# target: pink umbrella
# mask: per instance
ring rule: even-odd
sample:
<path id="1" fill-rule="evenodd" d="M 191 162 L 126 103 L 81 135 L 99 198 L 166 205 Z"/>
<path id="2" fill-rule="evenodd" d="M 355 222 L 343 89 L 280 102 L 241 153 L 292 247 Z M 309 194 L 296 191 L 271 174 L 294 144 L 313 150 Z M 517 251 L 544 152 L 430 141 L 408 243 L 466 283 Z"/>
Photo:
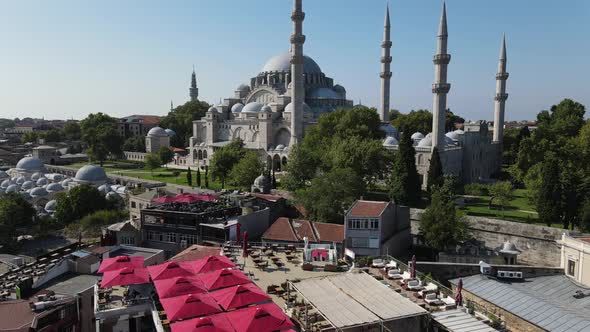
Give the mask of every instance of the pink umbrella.
<path id="1" fill-rule="evenodd" d="M 253 304 L 267 302 L 271 300 L 270 296 L 268 295 L 255 285 L 251 283 L 245 284 L 227 288 L 212 292 L 210 294 L 221 306 L 225 310 L 235 309 Z"/>
<path id="2" fill-rule="evenodd" d="M 230 268 L 235 267 L 235 264 L 228 258 L 224 256 L 218 256 L 208 256 L 194 262 L 193 266 L 195 273 L 205 273 L 214 271 L 226 268 Z"/>
<path id="3" fill-rule="evenodd" d="M 149 283 L 149 275 L 147 269 L 141 268 L 126 267 L 120 270 L 114 271 L 108 271 L 104 273 L 103 278 L 101 282 L 101 287 L 103 288 L 115 286 L 119 286 L 137 284 L 144 284 Z"/>
<path id="4" fill-rule="evenodd" d="M 199 277 L 203 282 L 209 291 L 222 288 L 234 286 L 242 284 L 250 283 L 251 281 L 246 275 L 239 270 L 235 269 L 225 269 L 221 270 L 218 270 L 212 273 L 204 274 L 200 275 Z"/>
<path id="5" fill-rule="evenodd" d="M 412 258 L 410 270 L 410 277 L 413 279 L 417 278 L 416 277 L 416 256 L 414 255 L 413 254 Z"/>
<path id="6" fill-rule="evenodd" d="M 208 194 L 200 194 L 200 195 L 189 193 L 182 193 L 177 195 L 176 195 L 174 199 L 175 202 L 188 203 L 193 203 L 197 201 L 214 201 L 219 199 L 221 197 L 217 196 Z"/>
<path id="7" fill-rule="evenodd" d="M 221 312 L 222 310 L 212 297 L 205 293 L 201 293 L 197 294 L 190 294 L 164 299 L 159 299 L 169 320 L 173 321 L 190 318 L 203 316 Z"/>
<path id="8" fill-rule="evenodd" d="M 224 313 L 217 314 L 178 322 L 171 324 L 171 331 L 174 332 L 236 332 Z"/>
<path id="9" fill-rule="evenodd" d="M 139 268 L 143 267 L 144 261 L 144 256 L 131 256 L 133 257 L 125 256 L 118 256 L 111 258 L 107 258 L 103 260 L 99 268 L 98 273 L 102 273 L 107 271 L 111 271 L 120 270 L 124 268 L 129 267 Z"/>
<path id="10" fill-rule="evenodd" d="M 258 332 L 275 331 L 289 328 L 295 325 L 275 303 L 269 303 L 245 308 L 238 310 L 229 312 L 226 314 L 229 321 L 237 332 Z"/>
<path id="11" fill-rule="evenodd" d="M 153 280 L 161 280 L 170 278 L 195 276 L 194 270 L 190 262 L 169 262 L 155 266 L 151 266 L 147 268 Z"/>
<path id="12" fill-rule="evenodd" d="M 245 231 L 243 237 L 243 251 L 242 255 L 244 258 L 248 257 L 248 244 L 247 239 L 248 235 L 247 231 Z"/>
<path id="13" fill-rule="evenodd" d="M 195 277 L 177 277 L 179 278 L 174 278 L 162 280 L 155 280 L 154 283 L 157 292 L 160 299 L 173 297 L 190 294 L 203 293 L 207 292 L 206 288 L 201 280 Z"/>
<path id="14" fill-rule="evenodd" d="M 152 202 L 159 203 L 168 203 L 176 201 L 174 196 L 165 195 L 157 198 L 152 199 Z"/>
<path id="15" fill-rule="evenodd" d="M 461 306 L 462 304 L 462 292 L 463 282 L 461 277 L 458 282 L 456 292 L 455 301 L 458 306 Z"/>

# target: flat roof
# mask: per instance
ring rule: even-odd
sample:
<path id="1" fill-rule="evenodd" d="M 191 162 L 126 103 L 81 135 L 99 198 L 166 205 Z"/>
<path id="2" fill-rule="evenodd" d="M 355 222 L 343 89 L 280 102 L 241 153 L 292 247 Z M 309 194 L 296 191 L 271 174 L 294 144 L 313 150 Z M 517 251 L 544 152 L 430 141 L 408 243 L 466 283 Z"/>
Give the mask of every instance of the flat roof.
<path id="1" fill-rule="evenodd" d="M 422 315 L 427 315 L 427 311 L 404 297 L 366 273 L 358 273 L 357 272 L 306 279 L 292 285 L 309 301 L 337 328 L 341 328 L 356 325 L 368 324 L 380 321 L 393 320 Z"/>
<path id="2" fill-rule="evenodd" d="M 52 280 L 46 285 L 43 286 L 43 288 L 53 291 L 57 294 L 59 294 L 75 296 L 79 293 L 89 288 L 94 286 L 101 277 L 98 275 L 76 274 L 68 273 L 64 275 Z"/>
<path id="3" fill-rule="evenodd" d="M 149 258 L 157 254 L 162 250 L 139 247 L 121 247 L 109 253 L 109 257 L 123 256 L 142 256 L 145 258 Z"/>
<path id="4" fill-rule="evenodd" d="M 590 331 L 590 295 L 580 299 L 572 297 L 579 290 L 585 294 L 590 293 L 590 289 L 580 286 L 564 275 L 544 276 L 527 279 L 521 282 L 512 282 L 502 281 L 481 275 L 476 275 L 463 278 L 463 289 L 529 322 L 549 331 L 561 331 L 565 332 Z M 452 279 L 451 283 L 456 285 L 459 279 Z"/>
<path id="5" fill-rule="evenodd" d="M 444 328 L 450 332 L 496 332 L 497 330 L 478 320 L 471 315 L 464 311 L 459 309 L 455 309 L 451 310 L 447 310 L 433 313 L 431 315 L 435 321 L 442 325 Z"/>

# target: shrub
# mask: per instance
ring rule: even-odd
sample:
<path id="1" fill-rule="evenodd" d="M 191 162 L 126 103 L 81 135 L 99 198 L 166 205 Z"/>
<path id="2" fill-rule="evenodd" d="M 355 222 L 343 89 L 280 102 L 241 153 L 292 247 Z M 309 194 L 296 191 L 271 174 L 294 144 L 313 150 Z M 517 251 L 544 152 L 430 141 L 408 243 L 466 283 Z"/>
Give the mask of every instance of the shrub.
<path id="1" fill-rule="evenodd" d="M 466 195 L 479 196 L 485 196 L 489 195 L 489 192 L 490 186 L 488 185 L 476 183 L 472 183 L 470 184 L 466 184 L 464 187 L 464 191 Z"/>

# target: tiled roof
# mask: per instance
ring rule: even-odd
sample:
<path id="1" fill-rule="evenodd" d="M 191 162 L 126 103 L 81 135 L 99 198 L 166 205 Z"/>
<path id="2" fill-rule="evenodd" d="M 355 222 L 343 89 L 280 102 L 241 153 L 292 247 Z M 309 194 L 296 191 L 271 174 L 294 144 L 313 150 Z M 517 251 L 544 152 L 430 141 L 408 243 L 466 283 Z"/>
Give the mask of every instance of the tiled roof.
<path id="1" fill-rule="evenodd" d="M 331 242 L 343 242 L 345 237 L 344 234 L 344 226 L 339 224 L 320 223 L 316 222 L 314 226 L 316 230 L 316 233 L 319 237 L 320 241 Z"/>
<path id="2" fill-rule="evenodd" d="M 303 238 L 307 237 L 310 242 L 317 242 L 318 240 L 312 225 L 310 221 L 306 220 L 293 220 L 292 219 L 291 224 L 298 238 L 302 240 Z"/>
<path id="3" fill-rule="evenodd" d="M 209 256 L 215 256 L 220 254 L 221 248 L 219 247 L 204 246 L 198 245 L 192 245 L 192 246 L 179 253 L 175 256 L 169 259 L 171 261 L 191 261 L 200 259 Z"/>
<path id="4" fill-rule="evenodd" d="M 24 332 L 30 330 L 31 324 L 36 314 L 31 309 L 27 300 L 12 300 L 10 301 L 0 302 L 0 317 L 11 319 L 0 319 L 0 331 Z"/>
<path id="5" fill-rule="evenodd" d="M 349 216 L 358 217 L 377 217 L 381 215 L 386 208 L 388 206 L 389 202 L 357 200 L 352 207 L 349 212 Z"/>
<path id="6" fill-rule="evenodd" d="M 280 241 L 289 241 L 296 242 L 300 241 L 296 234 L 291 226 L 290 221 L 288 218 L 281 217 L 276 220 L 265 232 L 262 236 L 263 239 L 273 240 Z"/>
<path id="7" fill-rule="evenodd" d="M 142 120 L 142 123 L 145 124 L 151 125 L 155 124 L 159 124 L 159 123 L 161 119 L 159 116 L 147 115 L 130 115 L 132 116 L 127 116 L 120 119 L 125 121 L 135 119 Z"/>

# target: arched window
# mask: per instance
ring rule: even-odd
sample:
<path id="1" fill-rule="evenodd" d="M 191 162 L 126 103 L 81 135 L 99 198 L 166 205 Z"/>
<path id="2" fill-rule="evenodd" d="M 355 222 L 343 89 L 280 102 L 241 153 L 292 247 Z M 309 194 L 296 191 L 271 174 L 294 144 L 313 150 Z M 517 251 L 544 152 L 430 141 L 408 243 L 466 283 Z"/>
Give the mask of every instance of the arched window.
<path id="1" fill-rule="evenodd" d="M 203 159 L 207 159 L 207 150 L 203 150 Z"/>
<path id="2" fill-rule="evenodd" d="M 418 160 L 418 165 L 421 165 L 423 160 L 423 158 L 422 154 L 418 154 L 417 162 Z"/>
<path id="3" fill-rule="evenodd" d="M 287 165 L 287 157 L 282 157 L 282 165 L 284 169 Z"/>
<path id="4" fill-rule="evenodd" d="M 203 155 L 201 150 L 199 150 L 198 153 L 198 160 L 202 160 L 203 159 Z"/>

